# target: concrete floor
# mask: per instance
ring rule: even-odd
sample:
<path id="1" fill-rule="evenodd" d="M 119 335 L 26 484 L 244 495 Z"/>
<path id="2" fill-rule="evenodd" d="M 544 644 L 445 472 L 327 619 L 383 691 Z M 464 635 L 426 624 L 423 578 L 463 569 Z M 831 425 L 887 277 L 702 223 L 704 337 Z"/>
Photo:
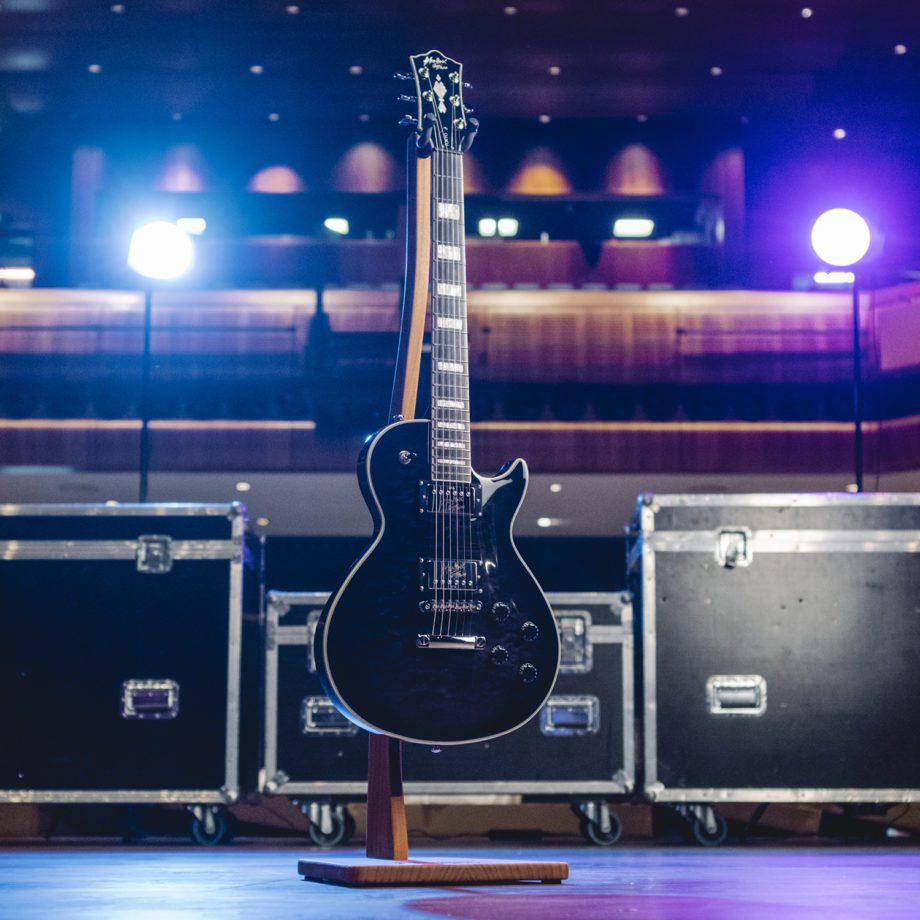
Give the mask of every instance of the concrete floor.
<path id="1" fill-rule="evenodd" d="M 4 920 L 202 917 L 229 918 L 321 918 L 325 920 L 408 917 L 499 918 L 506 920 L 633 918 L 637 920 L 828 920 L 920 917 L 920 849 L 894 845 L 881 849 L 828 848 L 813 846 L 704 849 L 679 848 L 503 847 L 424 848 L 412 855 L 568 860 L 572 876 L 560 885 L 513 885 L 492 887 L 358 890 L 302 881 L 296 873 L 297 858 L 326 852 L 289 844 L 271 846 L 239 843 L 223 848 L 30 845 L 0 848 L 0 918 Z"/>

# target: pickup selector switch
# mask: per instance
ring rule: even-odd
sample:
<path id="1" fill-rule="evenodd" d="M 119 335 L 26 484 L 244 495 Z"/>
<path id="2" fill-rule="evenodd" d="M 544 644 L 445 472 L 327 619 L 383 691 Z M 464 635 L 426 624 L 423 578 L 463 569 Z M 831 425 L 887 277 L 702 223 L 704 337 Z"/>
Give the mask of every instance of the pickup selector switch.
<path id="1" fill-rule="evenodd" d="M 507 649 L 500 645 L 496 645 L 491 649 L 490 658 L 493 664 L 500 665 L 504 663 L 508 660 L 509 654 Z"/>
<path id="2" fill-rule="evenodd" d="M 499 601 L 492 604 L 491 613 L 495 621 L 502 622 L 507 619 L 511 612 L 510 604 Z"/>
<path id="3" fill-rule="evenodd" d="M 521 625 L 521 635 L 525 641 L 534 641 L 539 635 L 540 631 L 538 626 L 533 621 L 527 621 Z"/>
<path id="4" fill-rule="evenodd" d="M 536 680 L 538 673 L 536 666 L 531 663 L 524 663 L 519 670 L 519 676 L 524 683 L 531 683 Z"/>

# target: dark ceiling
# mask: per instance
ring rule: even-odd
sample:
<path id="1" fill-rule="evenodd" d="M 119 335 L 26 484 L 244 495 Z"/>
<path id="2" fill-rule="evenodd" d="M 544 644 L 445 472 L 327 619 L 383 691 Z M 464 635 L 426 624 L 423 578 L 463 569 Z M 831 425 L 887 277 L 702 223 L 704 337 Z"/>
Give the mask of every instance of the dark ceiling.
<path id="1" fill-rule="evenodd" d="M 455 2 L 348 0 L 123 0 L 0 0 L 0 124 L 22 118 L 112 122 L 182 120 L 218 123 L 274 120 L 292 123 L 323 121 L 390 123 L 400 112 L 393 97 L 406 89 L 390 80 L 394 69 L 406 70 L 407 55 L 435 47 L 465 63 L 465 76 L 475 86 L 466 99 L 483 118 L 639 117 L 766 121 L 796 119 L 876 131 L 882 125 L 915 126 L 920 120 L 920 21 L 915 0 L 814 0 L 810 15 L 802 15 L 807 0 L 514 0 L 459 0 Z"/>

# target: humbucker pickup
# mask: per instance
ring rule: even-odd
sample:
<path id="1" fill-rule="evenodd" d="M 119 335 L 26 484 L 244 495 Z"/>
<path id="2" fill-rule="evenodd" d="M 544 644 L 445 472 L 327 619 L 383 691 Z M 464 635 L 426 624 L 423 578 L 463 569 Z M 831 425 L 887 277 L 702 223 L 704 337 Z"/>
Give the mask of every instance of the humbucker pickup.
<path id="1" fill-rule="evenodd" d="M 430 513 L 464 515 L 474 518 L 481 516 L 482 508 L 482 498 L 481 485 L 477 483 L 470 483 L 431 481 L 420 481 L 419 504 L 421 513 Z"/>
<path id="2" fill-rule="evenodd" d="M 426 558 L 419 560 L 420 566 L 420 588 L 424 590 L 450 590 L 473 591 L 478 590 L 480 585 L 480 565 L 478 561 L 469 560 L 437 559 Z"/>

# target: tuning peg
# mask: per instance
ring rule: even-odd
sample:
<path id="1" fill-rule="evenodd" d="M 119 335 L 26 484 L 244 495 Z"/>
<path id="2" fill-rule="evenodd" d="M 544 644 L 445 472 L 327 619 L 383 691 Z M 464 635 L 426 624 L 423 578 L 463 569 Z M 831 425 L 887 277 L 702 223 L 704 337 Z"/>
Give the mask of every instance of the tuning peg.
<path id="1" fill-rule="evenodd" d="M 472 84 L 471 84 L 467 82 L 462 82 L 461 86 L 466 89 L 471 89 L 473 88 Z"/>
<path id="2" fill-rule="evenodd" d="M 417 128 L 418 126 L 418 121 L 414 116 L 410 115 L 404 115 L 399 121 L 399 126 L 407 126 Z"/>
<path id="3" fill-rule="evenodd" d="M 393 76 L 394 79 L 401 80 L 412 80 L 413 78 L 411 74 L 405 73 L 395 73 Z"/>
<path id="4" fill-rule="evenodd" d="M 401 94 L 397 97 L 397 101 L 402 102 L 417 102 L 417 97 L 412 95 Z"/>
<path id="5" fill-rule="evenodd" d="M 466 114 L 470 114 L 474 112 L 475 112 L 475 108 L 466 106 L 464 106 L 464 111 Z"/>

